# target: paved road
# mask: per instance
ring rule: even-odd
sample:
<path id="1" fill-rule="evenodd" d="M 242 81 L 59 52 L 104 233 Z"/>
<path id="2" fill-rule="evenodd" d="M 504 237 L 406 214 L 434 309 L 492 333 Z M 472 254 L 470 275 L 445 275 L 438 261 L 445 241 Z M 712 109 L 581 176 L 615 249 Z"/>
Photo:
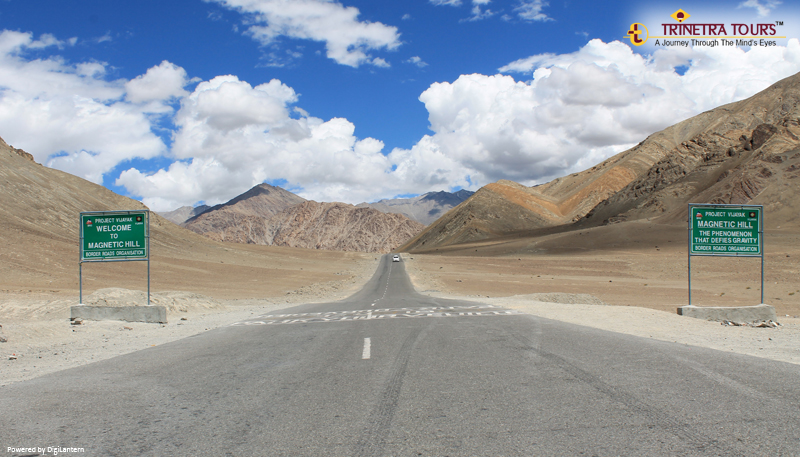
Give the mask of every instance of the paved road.
<path id="1" fill-rule="evenodd" d="M 35 455 L 39 452 L 9 451 L 9 447 L 79 447 L 85 452 L 58 455 L 105 456 L 402 456 L 757 456 L 800 455 L 800 366 L 622 335 L 553 321 L 468 302 L 435 299 L 415 294 L 401 264 L 384 257 L 373 279 L 358 294 L 341 302 L 301 306 L 135 353 L 0 388 L 0 455 Z"/>

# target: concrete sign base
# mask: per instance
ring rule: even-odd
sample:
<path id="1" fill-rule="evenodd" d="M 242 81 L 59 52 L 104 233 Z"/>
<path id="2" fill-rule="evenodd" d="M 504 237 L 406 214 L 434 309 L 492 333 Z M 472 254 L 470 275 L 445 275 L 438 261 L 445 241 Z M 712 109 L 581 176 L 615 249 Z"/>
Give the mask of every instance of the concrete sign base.
<path id="1" fill-rule="evenodd" d="M 678 314 L 684 316 L 720 322 L 727 321 L 744 324 L 749 324 L 767 321 L 778 321 L 774 307 L 766 304 L 761 304 L 754 306 L 732 307 L 699 307 L 691 305 L 676 308 Z"/>
<path id="2" fill-rule="evenodd" d="M 122 307 L 78 305 L 71 307 L 70 319 L 75 319 L 77 318 L 89 320 L 117 320 L 131 322 L 160 323 L 167 323 L 166 308 L 163 306 L 126 306 Z"/>

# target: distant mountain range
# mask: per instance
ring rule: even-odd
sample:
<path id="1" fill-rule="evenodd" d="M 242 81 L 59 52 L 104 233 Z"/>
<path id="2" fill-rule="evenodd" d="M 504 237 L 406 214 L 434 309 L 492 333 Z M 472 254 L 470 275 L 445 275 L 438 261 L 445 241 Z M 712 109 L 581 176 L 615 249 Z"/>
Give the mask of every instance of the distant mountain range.
<path id="1" fill-rule="evenodd" d="M 748 99 L 722 106 L 686 120 L 652 135 L 633 148 L 618 154 L 587 170 L 557 179 L 545 184 L 529 187 L 509 181 L 501 181 L 484 186 L 468 199 L 429 226 L 400 249 L 411 252 L 425 252 L 448 246 L 512 236 L 529 236 L 641 220 L 670 225 L 686 224 L 689 203 L 736 204 L 760 204 L 765 206 L 765 223 L 767 227 L 800 227 L 800 130 L 800 74 L 782 80 Z"/>
<path id="2" fill-rule="evenodd" d="M 412 198 L 385 199 L 372 203 L 361 203 L 355 206 L 362 208 L 372 208 L 385 213 L 392 213 L 401 214 L 412 220 L 428 225 L 450 210 L 470 197 L 474 192 L 466 190 L 460 190 L 454 193 L 442 191 L 431 192 Z M 179 225 L 189 221 L 210 210 L 215 210 L 225 206 L 229 206 L 236 200 L 248 199 L 253 196 L 245 192 L 230 202 L 213 207 L 202 205 L 196 207 L 184 206 L 172 211 L 158 213 L 163 217 Z M 264 184 L 253 188 L 268 189 L 274 187 Z M 295 195 L 301 202 L 305 200 Z M 250 211 L 250 216 L 258 213 Z"/>
<path id="3" fill-rule="evenodd" d="M 242 194 L 223 204 L 216 205 L 199 214 L 188 219 L 181 225 L 195 232 L 223 241 L 248 242 L 246 234 L 247 227 L 270 217 L 285 209 L 306 201 L 305 199 L 281 188 L 261 183 Z"/>
<path id="4" fill-rule="evenodd" d="M 317 249 L 387 253 L 398 247 L 423 230 L 423 225 L 402 215 L 385 213 L 369 208 L 360 208 L 344 203 L 320 203 L 312 201 L 308 201 L 289 207 L 269 218 L 249 219 L 232 231 L 239 237 L 236 241 L 249 243 Z M 225 233 L 225 240 L 229 242 L 231 233 Z"/>
<path id="5" fill-rule="evenodd" d="M 376 209 L 385 213 L 395 213 L 404 215 L 409 218 L 425 225 L 429 225 L 448 211 L 461 203 L 471 196 L 474 192 L 465 190 L 461 190 L 453 193 L 443 191 L 437 192 L 430 192 L 423 195 L 411 198 L 401 199 L 386 199 L 373 203 L 361 203 L 356 206 L 361 207 L 367 207 Z"/>
<path id="6" fill-rule="evenodd" d="M 340 250 L 431 252 L 442 247 L 509 237 L 530 236 L 640 221 L 673 226 L 686 224 L 688 203 L 761 204 L 765 209 L 765 227 L 800 228 L 800 105 L 800 74 L 779 82 L 748 99 L 713 109 L 653 134 L 634 147 L 587 170 L 531 187 L 504 180 L 489 184 L 471 195 L 467 191 L 430 193 L 416 198 L 388 200 L 360 205 L 311 202 L 278 187 L 261 184 L 226 203 L 209 208 L 186 208 L 173 212 L 177 220 L 188 217 L 183 226 L 214 240 Z M 31 155 L 0 141 L 0 225 L 0 243 L 18 259 L 44 259 L 45 264 L 27 263 L 0 265 L 0 274 L 10 277 L 23 270 L 66 269 L 64 260 L 75 256 L 78 211 L 143 208 L 142 204 L 76 177 L 34 163 Z M 179 252 L 201 239 L 156 216 L 151 221 L 153 234 L 161 252 Z M 442 214 L 427 227 L 407 216 L 427 222 Z"/>
<path id="7" fill-rule="evenodd" d="M 470 191 L 462 190 L 454 193 L 444 192 L 432 192 L 417 197 L 404 199 L 388 199 L 373 203 L 363 203 L 356 206 L 340 203 L 319 203 L 306 200 L 284 189 L 266 184 L 261 184 L 223 204 L 214 206 L 182 207 L 173 211 L 158 214 L 197 233 L 218 241 L 336 250 L 374 252 L 388 252 L 398 247 L 423 230 L 425 226 L 472 195 Z"/>
<path id="8" fill-rule="evenodd" d="M 200 205 L 196 207 L 188 206 L 183 206 L 175 210 L 166 212 L 158 212 L 159 215 L 172 222 L 179 225 L 211 208 L 210 206 L 204 205 Z"/>
<path id="9" fill-rule="evenodd" d="M 387 214 L 371 208 L 360 208 L 342 203 L 319 203 L 306 200 L 284 189 L 266 184 L 260 184 L 226 203 L 214 206 L 186 220 L 182 225 L 190 230 L 218 241 L 349 251 L 378 252 L 384 253 L 393 250 L 424 229 L 424 225 L 398 214 Z"/>

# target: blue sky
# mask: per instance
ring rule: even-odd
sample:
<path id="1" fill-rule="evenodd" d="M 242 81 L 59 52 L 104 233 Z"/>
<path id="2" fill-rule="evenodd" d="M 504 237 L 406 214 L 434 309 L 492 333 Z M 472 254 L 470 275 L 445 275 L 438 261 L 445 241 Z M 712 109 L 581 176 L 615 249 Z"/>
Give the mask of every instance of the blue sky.
<path id="1" fill-rule="evenodd" d="M 155 210 L 168 210 L 185 204 L 222 202 L 261 182 L 278 183 L 309 199 L 355 203 L 437 190 L 475 189 L 501 178 L 532 185 L 584 169 L 635 144 L 653 132 L 705 110 L 752 95 L 780 79 L 800 71 L 800 45 L 796 42 L 797 6 L 764 0 L 677 3 L 499 0 L 326 1 L 322 0 L 190 0 L 113 2 L 90 0 L 0 0 L 0 134 L 8 143 L 32 153 L 38 161 L 104 185 L 119 193 L 141 199 Z M 647 24 L 652 36 L 678 7 L 692 14 L 692 22 L 783 23 L 775 46 L 726 48 L 633 46 L 624 37 L 632 22 Z"/>

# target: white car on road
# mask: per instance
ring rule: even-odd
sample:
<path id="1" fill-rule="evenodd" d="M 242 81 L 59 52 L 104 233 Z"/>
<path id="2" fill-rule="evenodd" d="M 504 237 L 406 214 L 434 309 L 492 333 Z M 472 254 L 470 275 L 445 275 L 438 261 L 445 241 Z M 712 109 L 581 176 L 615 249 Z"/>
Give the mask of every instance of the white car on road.
<path id="1" fill-rule="evenodd" d="M 400 262 L 400 260 L 401 260 L 399 255 L 394 255 L 392 259 L 393 262 Z"/>

